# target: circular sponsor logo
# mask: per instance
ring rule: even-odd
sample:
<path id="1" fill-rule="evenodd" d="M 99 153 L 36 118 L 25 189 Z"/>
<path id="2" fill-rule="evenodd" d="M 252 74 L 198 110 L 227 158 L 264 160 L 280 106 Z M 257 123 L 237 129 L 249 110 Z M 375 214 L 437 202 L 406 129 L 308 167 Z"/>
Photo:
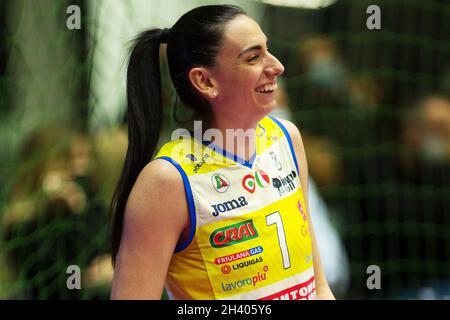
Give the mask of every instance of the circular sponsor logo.
<path id="1" fill-rule="evenodd" d="M 268 187 L 270 183 L 270 179 L 269 176 L 262 170 L 260 169 L 256 171 L 255 175 L 255 179 L 257 183 L 260 187 L 264 188 Z"/>
<path id="2" fill-rule="evenodd" d="M 228 265 L 223 265 L 221 268 L 222 273 L 227 274 L 231 272 L 231 267 Z"/>
<path id="3" fill-rule="evenodd" d="M 253 175 L 249 174 L 243 178 L 242 183 L 243 188 L 249 192 L 252 193 L 255 191 L 255 185 L 256 187 L 255 180 L 255 179 Z"/>
<path id="4" fill-rule="evenodd" d="M 263 271 L 266 272 L 267 272 L 269 268 L 268 267 L 266 264 L 263 268 Z"/>
<path id="5" fill-rule="evenodd" d="M 220 193 L 223 193 L 227 191 L 230 185 L 230 183 L 229 181 L 224 175 L 220 174 L 214 174 L 211 179 L 211 181 L 215 190 Z"/>

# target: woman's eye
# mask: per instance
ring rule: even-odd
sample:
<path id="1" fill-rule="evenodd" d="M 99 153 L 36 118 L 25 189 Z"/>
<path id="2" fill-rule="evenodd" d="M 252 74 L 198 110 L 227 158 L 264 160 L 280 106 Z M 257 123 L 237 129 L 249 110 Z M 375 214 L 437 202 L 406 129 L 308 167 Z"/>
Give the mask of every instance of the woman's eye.
<path id="1" fill-rule="evenodd" d="M 259 57 L 260 56 L 256 55 L 251 57 L 246 61 L 251 62 L 256 61 Z"/>

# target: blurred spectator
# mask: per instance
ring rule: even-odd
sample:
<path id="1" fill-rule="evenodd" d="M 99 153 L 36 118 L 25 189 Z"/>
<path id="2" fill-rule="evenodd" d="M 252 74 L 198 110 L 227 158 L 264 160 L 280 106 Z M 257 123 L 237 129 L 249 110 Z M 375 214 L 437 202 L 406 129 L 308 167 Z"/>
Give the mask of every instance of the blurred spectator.
<path id="1" fill-rule="evenodd" d="M 444 96 L 434 95 L 426 98 L 419 102 L 416 107 L 411 116 L 406 119 L 404 125 L 404 133 L 403 138 L 406 146 L 417 153 L 417 157 L 424 161 L 432 163 L 450 163 L 450 100 Z"/>
<path id="2" fill-rule="evenodd" d="M 342 56 L 336 42 L 325 35 L 311 35 L 299 41 L 298 56 L 300 68 L 300 74 L 305 86 L 298 88 L 297 92 L 293 92 L 293 96 L 299 104 L 298 109 L 304 112 L 308 111 L 310 115 L 309 120 L 303 124 L 308 133 L 314 136 L 320 136 L 331 145 L 335 143 L 340 146 L 360 146 L 370 130 L 375 128 L 375 113 L 383 96 L 381 87 L 375 79 L 367 75 L 363 75 L 352 72 Z"/>
<path id="3" fill-rule="evenodd" d="M 91 298 L 108 298 L 110 292 L 100 291 L 92 291 L 68 290 L 66 286 L 67 275 L 66 270 L 69 265 L 76 264 L 82 269 L 101 264 L 96 256 L 102 255 L 109 251 L 108 234 L 108 205 L 118 170 L 117 165 L 124 152 L 127 143 L 119 129 L 115 134 L 100 132 L 91 140 L 88 136 L 57 125 L 53 125 L 37 130 L 24 145 L 19 161 L 21 171 L 17 175 L 6 209 L 2 216 L 1 225 L 4 239 L 10 245 L 4 252 L 8 265 L 13 272 L 12 278 L 15 285 L 10 287 L 8 297 L 32 299 L 75 299 L 83 296 Z M 97 276 L 84 278 L 83 286 L 92 288 L 103 285 L 104 281 Z"/>
<path id="4" fill-rule="evenodd" d="M 450 198 L 445 191 L 450 180 L 450 101 L 445 95 L 428 95 L 416 103 L 415 107 L 407 112 L 401 124 L 400 144 L 401 148 L 397 149 L 398 159 L 392 159 L 393 170 L 396 174 L 396 182 L 401 186 L 395 197 L 387 197 L 379 199 L 385 209 L 385 221 L 390 221 L 392 229 L 394 222 L 398 223 L 397 234 L 389 234 L 384 241 L 388 241 L 388 246 L 384 255 L 384 261 L 398 261 L 396 272 L 389 275 L 386 280 L 394 298 L 430 299 L 442 299 L 449 296 L 450 284 L 448 280 L 450 276 L 450 269 L 446 267 L 450 258 L 450 242 L 448 237 L 450 225 Z"/>
<path id="5" fill-rule="evenodd" d="M 344 93 L 347 87 L 348 72 L 335 43 L 332 40 L 325 36 L 311 36 L 300 42 L 300 59 L 306 76 L 309 83 L 323 92 L 331 95 L 335 97 L 338 97 Z"/>

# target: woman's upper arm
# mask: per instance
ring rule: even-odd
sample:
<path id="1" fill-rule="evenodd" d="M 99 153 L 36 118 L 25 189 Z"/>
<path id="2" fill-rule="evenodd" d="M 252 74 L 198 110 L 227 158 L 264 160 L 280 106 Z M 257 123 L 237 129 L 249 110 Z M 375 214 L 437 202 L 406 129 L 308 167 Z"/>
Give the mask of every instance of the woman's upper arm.
<path id="1" fill-rule="evenodd" d="M 169 264 L 180 236 L 189 223 L 187 202 L 185 197 L 183 181 L 177 169 L 171 164 L 164 160 L 154 160 L 145 167 L 138 177 L 128 199 L 125 212 L 121 242 L 116 262 L 111 295 L 111 299 L 160 299 L 161 297 Z"/>

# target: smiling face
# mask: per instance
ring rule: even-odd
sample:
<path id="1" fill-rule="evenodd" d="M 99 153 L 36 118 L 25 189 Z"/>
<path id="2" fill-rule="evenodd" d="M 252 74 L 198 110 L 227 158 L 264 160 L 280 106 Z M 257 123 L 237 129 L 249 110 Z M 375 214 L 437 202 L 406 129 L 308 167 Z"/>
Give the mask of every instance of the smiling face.
<path id="1" fill-rule="evenodd" d="M 227 23 L 224 32 L 223 44 L 216 59 L 216 66 L 210 69 L 211 78 L 218 93 L 217 97 L 211 100 L 214 112 L 222 114 L 226 113 L 230 116 L 248 117 L 262 117 L 274 109 L 276 105 L 275 94 L 277 87 L 277 79 L 284 71 L 284 67 L 268 50 L 266 37 L 256 22 L 247 16 L 241 15 Z"/>

